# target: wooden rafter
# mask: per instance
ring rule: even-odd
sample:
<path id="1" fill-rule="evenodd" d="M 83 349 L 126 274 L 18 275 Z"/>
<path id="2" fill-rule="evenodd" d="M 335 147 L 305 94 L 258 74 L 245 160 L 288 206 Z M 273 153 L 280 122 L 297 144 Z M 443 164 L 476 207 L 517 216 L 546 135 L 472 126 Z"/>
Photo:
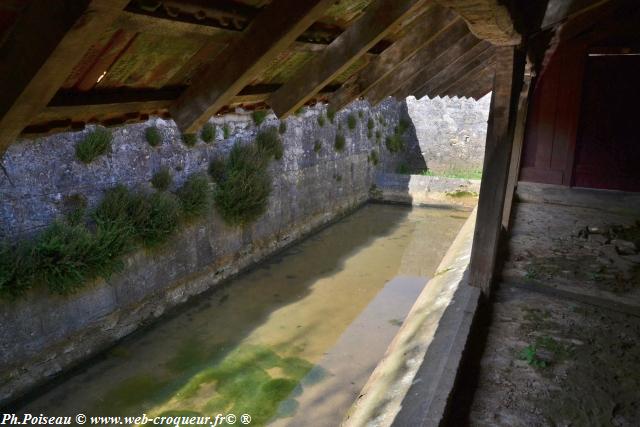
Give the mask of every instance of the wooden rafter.
<path id="1" fill-rule="evenodd" d="M 128 2 L 127 0 L 93 0 L 89 1 L 61 0 L 53 8 L 49 0 L 33 0 L 28 5 L 15 24 L 13 32 L 3 45 L 0 54 L 0 94 L 0 153 L 4 151 L 37 114 L 45 107 L 85 52 L 103 33 L 111 24 Z"/>
<path id="2" fill-rule="evenodd" d="M 509 11 L 499 0 L 436 0 L 442 5 L 451 8 L 459 14 L 468 24 L 470 31 L 480 39 L 488 41 L 493 44 L 502 46 L 507 45 L 511 46 L 520 44 L 521 39 L 521 35 L 516 31 L 513 20 Z"/>
<path id="3" fill-rule="evenodd" d="M 412 90 L 412 94 L 418 98 L 428 94 L 431 96 L 434 94 L 434 89 L 446 84 L 446 82 L 451 80 L 452 76 L 456 74 L 458 70 L 466 64 L 472 61 L 489 49 L 491 49 L 491 45 L 487 42 L 478 42 L 478 43 L 448 64 L 445 65 L 438 70 L 430 79 L 426 80 L 415 81 L 415 86 L 422 85 L 416 89 Z"/>
<path id="4" fill-rule="evenodd" d="M 432 5 L 429 9 L 409 25 L 403 31 L 406 35 L 383 52 L 379 57 L 372 61 L 359 73 L 351 77 L 330 99 L 330 105 L 335 110 L 341 109 L 352 100 L 360 96 L 370 87 L 390 73 L 441 31 L 447 27 L 455 18 L 455 14 L 437 5 Z"/>
<path id="5" fill-rule="evenodd" d="M 468 82 L 473 82 L 487 67 L 493 67 L 493 49 L 487 49 L 477 57 L 463 65 L 457 70 L 442 84 L 429 93 L 437 95 L 449 94 L 452 89 L 458 89 L 463 86 Z"/>
<path id="6" fill-rule="evenodd" d="M 194 132 L 210 117 L 222 108 L 254 78 L 256 74 L 292 44 L 298 36 L 323 14 L 327 7 L 331 5 L 332 0 L 311 0 L 302 2 L 298 0 L 280 0 L 265 7 L 255 18 L 236 43 L 227 46 L 217 57 L 224 59 L 224 63 L 215 62 L 200 75 L 195 78 L 193 83 L 170 109 L 171 113 L 179 127 L 185 132 Z"/>
<path id="7" fill-rule="evenodd" d="M 411 58 L 398 67 L 392 74 L 382 79 L 365 92 L 366 97 L 373 104 L 377 104 L 386 97 L 394 93 L 417 75 L 426 72 L 430 75 L 436 72 L 438 68 L 433 64 L 447 64 L 454 58 L 461 55 L 468 49 L 479 42 L 474 36 L 469 33 L 465 23 L 459 19 L 446 30 L 440 33 Z M 443 62 L 442 57 L 446 57 Z"/>
<path id="8" fill-rule="evenodd" d="M 326 50 L 309 62 L 280 89 L 269 98 L 268 102 L 278 117 L 285 117 L 302 106 L 321 89 L 332 81 L 354 63 L 357 59 L 406 19 L 417 12 L 426 3 L 422 0 L 374 0 L 365 11 L 364 15 L 360 18 L 328 46 Z"/>

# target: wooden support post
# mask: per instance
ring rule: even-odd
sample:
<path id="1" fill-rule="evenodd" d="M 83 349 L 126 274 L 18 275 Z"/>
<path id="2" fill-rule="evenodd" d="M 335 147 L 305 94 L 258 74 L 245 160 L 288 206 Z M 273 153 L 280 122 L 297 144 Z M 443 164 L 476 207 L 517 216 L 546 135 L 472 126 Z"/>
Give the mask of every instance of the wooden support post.
<path id="1" fill-rule="evenodd" d="M 43 110 L 84 54 L 109 27 L 129 0 L 62 0 L 55 2 L 48 0 L 32 0 L 16 21 L 13 31 L 0 50 L 0 123 L 0 153 L 3 153 L 35 116 Z"/>
<path id="2" fill-rule="evenodd" d="M 519 97 L 523 83 L 525 55 L 515 47 L 498 47 L 496 51 L 496 62 L 493 93 L 487 130 L 483 175 L 477 211 L 477 218 L 470 264 L 470 284 L 480 288 L 486 296 L 490 294 L 497 264 L 497 258 L 510 162 L 511 158 Z"/>
<path id="3" fill-rule="evenodd" d="M 170 109 L 171 113 L 180 129 L 185 132 L 195 132 L 213 115 L 224 106 L 250 82 L 258 72 L 271 62 L 282 52 L 293 44 L 297 37 L 319 18 L 333 2 L 333 0 L 278 0 L 265 7 L 251 23 L 237 42 L 226 47 L 217 57 L 224 59 L 224 64 L 217 60 L 200 75 L 195 78 L 193 83 Z"/>
<path id="4" fill-rule="evenodd" d="M 529 95 L 531 92 L 532 64 L 527 63 L 523 84 L 518 103 L 518 109 L 514 134 L 513 146 L 510 164 L 503 212 L 502 217 L 502 228 L 509 231 L 511 214 L 514 196 L 517 185 L 519 173 L 521 157 L 525 134 L 525 128 L 529 102 Z"/>
<path id="5" fill-rule="evenodd" d="M 269 98 L 268 103 L 279 118 L 283 118 L 295 111 L 302 106 L 321 89 L 332 81 L 343 72 L 387 34 L 397 28 L 405 20 L 424 6 L 425 0 L 374 0 L 367 8 L 362 16 L 336 39 L 319 55 L 311 60 L 277 91 Z"/>

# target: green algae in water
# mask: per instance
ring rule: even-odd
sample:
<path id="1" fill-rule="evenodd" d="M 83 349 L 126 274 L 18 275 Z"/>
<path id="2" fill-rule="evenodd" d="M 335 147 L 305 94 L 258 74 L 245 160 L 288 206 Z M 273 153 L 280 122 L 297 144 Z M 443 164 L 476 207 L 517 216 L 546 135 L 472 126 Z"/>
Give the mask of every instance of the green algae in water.
<path id="1" fill-rule="evenodd" d="M 198 392 L 211 389 L 206 385 L 214 385 L 215 392 L 203 405 L 203 410 L 238 414 L 247 413 L 252 416 L 252 425 L 262 425 L 279 414 L 280 404 L 287 399 L 313 367 L 311 363 L 303 359 L 295 357 L 282 357 L 266 346 L 244 345 L 234 350 L 213 366 L 206 367 L 191 377 L 175 394 L 178 405 L 182 404 L 194 406 L 188 402 L 204 397 Z M 187 367 L 187 360 L 199 360 L 200 356 L 187 346 L 172 362 L 173 367 Z M 276 378 L 268 371 L 276 371 L 280 373 Z"/>
<path id="2" fill-rule="evenodd" d="M 120 414 L 121 411 L 138 406 L 145 402 L 152 401 L 168 383 L 167 379 L 163 379 L 147 374 L 137 375 L 126 379 L 106 393 L 95 413 L 106 414 Z"/>

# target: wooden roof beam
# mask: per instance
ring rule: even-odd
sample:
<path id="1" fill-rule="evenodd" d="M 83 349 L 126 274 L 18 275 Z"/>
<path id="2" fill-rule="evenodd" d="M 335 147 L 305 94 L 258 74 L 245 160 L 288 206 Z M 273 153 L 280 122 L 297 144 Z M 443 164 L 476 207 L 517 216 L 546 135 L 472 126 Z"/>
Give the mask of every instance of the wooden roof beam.
<path id="1" fill-rule="evenodd" d="M 481 79 L 486 77 L 488 75 L 492 77 L 495 64 L 493 56 L 488 60 L 480 64 L 473 68 L 469 69 L 469 71 L 447 87 L 437 91 L 438 96 L 443 96 L 472 97 L 470 93 L 471 91 Z"/>
<path id="2" fill-rule="evenodd" d="M 395 69 L 392 73 L 367 90 L 365 94 L 372 104 L 377 104 L 389 95 L 393 94 L 418 74 L 421 74 L 420 80 L 425 81 L 428 77 L 478 43 L 478 39 L 470 33 L 463 21 L 458 20 L 447 29 L 436 36 L 414 56 Z"/>
<path id="3" fill-rule="evenodd" d="M 54 6 L 50 0 L 33 0 L 27 6 L 16 22 L 12 33 L 0 49 L 0 94 L 0 153 L 4 152 L 30 122 L 50 101 L 83 55 L 111 25 L 120 12 L 127 4 L 129 0 L 92 0 L 88 1 L 68 0 L 59 0 Z"/>
<path id="4" fill-rule="evenodd" d="M 224 64 L 214 61 L 201 75 L 196 77 L 193 83 L 170 109 L 172 116 L 183 132 L 194 132 L 207 120 L 224 106 L 250 82 L 260 70 L 272 61 L 283 51 L 292 45 L 296 38 L 321 16 L 333 2 L 332 0 L 278 0 L 265 7 L 251 23 L 236 43 L 229 45 L 217 56 L 224 59 Z"/>
<path id="5" fill-rule="evenodd" d="M 462 83 L 473 79 L 488 66 L 491 65 L 492 58 L 494 53 L 492 49 L 487 49 L 479 55 L 468 62 L 459 66 L 451 75 L 450 78 L 445 81 L 439 86 L 429 90 L 427 93 L 438 95 L 445 93 L 452 87 L 458 86 Z"/>
<path id="6" fill-rule="evenodd" d="M 319 55 L 311 60 L 277 91 L 271 96 L 268 103 L 279 118 L 285 117 L 295 111 L 302 106 L 321 89 L 343 72 L 387 34 L 397 28 L 402 22 L 416 13 L 426 2 L 425 0 L 374 0 L 367 8 L 362 16 L 336 39 Z"/>
<path id="7" fill-rule="evenodd" d="M 334 110 L 339 110 L 356 98 L 360 96 L 370 87 L 390 73 L 451 23 L 457 17 L 451 11 L 436 5 L 431 5 L 429 9 L 404 29 L 405 36 L 386 49 L 379 57 L 372 61 L 362 70 L 346 81 L 343 85 L 331 98 L 329 103 Z"/>
<path id="8" fill-rule="evenodd" d="M 442 6 L 449 7 L 459 14 L 467 23 L 471 32 L 476 35 L 479 39 L 485 40 L 495 45 L 504 46 L 512 46 L 520 44 L 521 40 L 521 36 L 515 28 L 513 19 L 508 9 L 498 0 L 437 0 Z"/>
<path id="9" fill-rule="evenodd" d="M 466 64 L 472 61 L 484 52 L 491 48 L 491 44 L 483 41 L 478 43 L 463 54 L 442 68 L 431 78 L 426 81 L 423 80 L 412 82 L 413 86 L 410 93 L 417 97 L 421 97 L 427 94 L 433 94 L 433 88 L 439 87 L 447 81 L 462 67 Z M 397 93 L 398 97 L 402 95 L 401 93 Z"/>

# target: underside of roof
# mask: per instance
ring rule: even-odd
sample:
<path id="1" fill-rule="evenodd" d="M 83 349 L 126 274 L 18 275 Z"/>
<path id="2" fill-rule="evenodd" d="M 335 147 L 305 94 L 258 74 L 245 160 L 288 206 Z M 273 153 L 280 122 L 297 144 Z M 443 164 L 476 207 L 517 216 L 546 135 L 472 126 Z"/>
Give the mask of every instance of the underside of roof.
<path id="1" fill-rule="evenodd" d="M 17 136 L 80 129 L 88 123 L 112 125 L 145 120 L 150 114 L 173 118 L 184 132 L 195 132 L 209 117 L 242 108 L 249 110 L 270 108 L 281 118 L 308 104 L 327 101 L 336 110 L 361 97 L 375 104 L 389 96 L 401 99 L 407 96 L 454 96 L 478 99 L 492 90 L 496 45 L 516 45 L 521 41 L 505 8 L 496 0 L 61 0 L 4 0 L 0 5 L 0 88 L 4 99 L 0 99 L 0 152 Z"/>

